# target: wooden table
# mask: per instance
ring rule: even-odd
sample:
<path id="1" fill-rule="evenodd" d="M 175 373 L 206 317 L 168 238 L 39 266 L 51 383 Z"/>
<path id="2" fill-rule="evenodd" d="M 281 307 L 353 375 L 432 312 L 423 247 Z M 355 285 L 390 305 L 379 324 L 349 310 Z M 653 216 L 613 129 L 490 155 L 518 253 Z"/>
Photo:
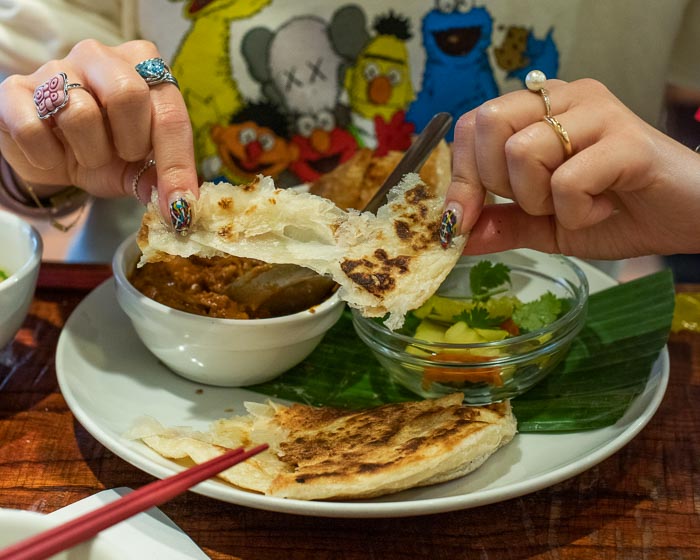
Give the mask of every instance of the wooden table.
<path id="1" fill-rule="evenodd" d="M 214 559 L 415 559 L 553 559 L 688 560 L 700 558 L 700 334 L 682 333 L 670 337 L 671 381 L 660 409 L 642 433 L 615 455 L 581 475 L 541 491 L 501 503 L 458 512 L 396 519 L 332 519 L 305 517 L 248 509 L 188 492 L 160 508 Z M 137 488 L 154 478 L 134 467 L 104 448 L 75 420 L 58 389 L 54 366 L 55 347 L 61 328 L 79 301 L 111 273 L 106 266 L 44 264 L 29 316 L 14 342 L 0 350 L 0 506 L 48 513 L 104 489 L 122 486 Z M 678 286 L 682 290 L 700 291 L 699 286 Z"/>

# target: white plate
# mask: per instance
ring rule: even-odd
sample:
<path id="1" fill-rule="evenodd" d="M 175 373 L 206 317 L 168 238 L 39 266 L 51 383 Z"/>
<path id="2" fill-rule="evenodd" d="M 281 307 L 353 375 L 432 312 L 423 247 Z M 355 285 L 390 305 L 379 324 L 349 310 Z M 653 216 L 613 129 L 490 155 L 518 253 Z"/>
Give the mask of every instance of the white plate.
<path id="1" fill-rule="evenodd" d="M 50 557 L 55 560 L 122 560 L 126 558 L 166 558 L 170 560 L 204 560 L 209 558 L 185 533 L 157 508 L 151 508 L 104 530 L 87 542 L 75 546 L 64 552 Z M 31 511 L 7 509 L 0 509 L 0 548 L 75 519 L 131 492 L 129 488 L 118 488 L 100 492 L 46 515 Z"/>
<path id="2" fill-rule="evenodd" d="M 85 298 L 67 321 L 59 340 L 56 358 L 57 376 L 64 398 L 77 419 L 95 438 L 121 458 L 152 475 L 161 478 L 178 472 L 182 467 L 160 456 L 140 442 L 123 439 L 122 435 L 143 415 L 153 416 L 166 426 L 187 426 L 203 430 L 215 419 L 244 412 L 243 401 L 264 401 L 268 397 L 247 390 L 218 388 L 197 384 L 177 376 L 162 365 L 144 347 L 116 302 L 112 280 L 108 280 Z M 450 482 L 365 501 L 302 501 L 270 497 L 237 489 L 223 482 L 211 480 L 197 486 L 193 491 L 224 501 L 255 508 L 296 514 L 332 517 L 397 517 L 435 513 L 470 508 L 517 497 L 549 486 L 578 474 L 607 458 L 628 443 L 650 420 L 663 398 L 669 375 L 668 353 L 665 347 L 654 366 L 645 390 L 615 425 L 598 430 L 565 434 L 520 434 L 474 473 Z M 611 286 L 614 281 L 593 267 L 579 262 L 588 277 L 592 292 Z"/>

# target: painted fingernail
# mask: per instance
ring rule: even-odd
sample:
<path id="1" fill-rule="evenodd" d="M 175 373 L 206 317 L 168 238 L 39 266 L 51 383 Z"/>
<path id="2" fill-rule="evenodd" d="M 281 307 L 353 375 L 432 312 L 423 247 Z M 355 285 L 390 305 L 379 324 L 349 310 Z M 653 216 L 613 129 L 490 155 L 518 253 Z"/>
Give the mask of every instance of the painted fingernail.
<path id="1" fill-rule="evenodd" d="M 172 200 L 169 205 L 171 222 L 176 232 L 185 235 L 192 224 L 192 209 L 189 201 L 184 196 L 177 194 Z"/>
<path id="2" fill-rule="evenodd" d="M 439 237 L 442 248 L 447 249 L 450 245 L 453 238 L 459 234 L 458 228 L 458 224 L 461 220 L 461 207 L 455 203 L 449 203 L 442 215 L 439 231 Z"/>

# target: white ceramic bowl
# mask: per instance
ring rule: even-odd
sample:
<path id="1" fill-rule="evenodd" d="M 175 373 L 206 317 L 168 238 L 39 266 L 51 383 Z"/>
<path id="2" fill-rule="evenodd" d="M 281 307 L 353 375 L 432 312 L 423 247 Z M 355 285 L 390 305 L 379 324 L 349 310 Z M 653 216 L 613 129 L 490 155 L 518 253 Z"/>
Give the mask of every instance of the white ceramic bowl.
<path id="1" fill-rule="evenodd" d="M 2 348 L 14 338 L 26 316 L 34 294 L 42 255 L 43 247 L 41 238 L 37 231 L 28 223 L 14 214 L 0 210 L 0 269 L 8 274 L 8 278 L 0 281 L 0 348 Z"/>
<path id="2" fill-rule="evenodd" d="M 128 278 L 141 254 L 132 235 L 117 248 L 112 264 L 116 285 L 117 301 L 130 319 L 138 335 L 147 348 L 173 371 L 191 380 L 205 384 L 232 387 L 246 386 L 268 381 L 301 362 L 314 350 L 328 330 L 335 324 L 342 314 L 344 303 L 336 294 L 313 308 L 294 314 L 275 318 L 242 320 L 205 317 L 174 309 L 150 299 L 135 288 Z"/>
<path id="3" fill-rule="evenodd" d="M 55 526 L 56 522 L 51 520 L 51 518 L 36 512 L 8 509 L 0 509 L 0 549 L 32 536 Z M 51 556 L 52 560 L 119 560 L 125 558 L 125 550 L 119 550 L 114 543 L 99 535 L 94 538 L 81 544 L 75 546 L 64 552 Z"/>

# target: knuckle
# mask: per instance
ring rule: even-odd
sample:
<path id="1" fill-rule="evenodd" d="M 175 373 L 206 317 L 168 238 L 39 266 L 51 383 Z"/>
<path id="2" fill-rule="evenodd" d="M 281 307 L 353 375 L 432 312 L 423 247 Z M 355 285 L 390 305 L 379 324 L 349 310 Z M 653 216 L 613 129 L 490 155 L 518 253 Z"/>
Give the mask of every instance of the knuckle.
<path id="1" fill-rule="evenodd" d="M 131 108 L 149 102 L 149 88 L 145 81 L 136 79 L 130 76 L 122 75 L 115 78 L 114 82 L 111 87 L 109 99 L 105 100 L 105 104 L 109 110 L 115 109 L 118 111 L 127 111 Z"/>
<path id="2" fill-rule="evenodd" d="M 88 38 L 80 41 L 73 46 L 69 53 L 68 57 L 76 56 L 80 58 L 86 57 L 93 58 L 101 54 L 108 49 L 104 44 L 93 38 Z"/>
<path id="3" fill-rule="evenodd" d="M 137 39 L 129 42 L 129 47 L 137 51 L 141 51 L 147 53 L 154 53 L 150 56 L 158 56 L 158 49 L 155 43 L 151 41 L 144 39 Z"/>
<path id="4" fill-rule="evenodd" d="M 473 134 L 474 126 L 474 116 L 473 112 L 469 112 L 460 116 L 455 124 L 455 128 L 454 132 L 455 142 L 459 140 L 467 138 Z"/>
<path id="5" fill-rule="evenodd" d="M 181 132 L 184 130 L 191 130 L 191 123 L 187 112 L 183 105 L 172 102 L 163 102 L 158 105 L 157 109 L 154 113 L 154 117 L 155 125 L 167 131 L 172 131 Z"/>
<path id="6" fill-rule="evenodd" d="M 11 75 L 6 78 L 0 82 L 0 96 L 5 97 L 9 96 L 13 90 L 18 91 L 23 88 L 24 79 L 18 75 Z"/>
<path id="7" fill-rule="evenodd" d="M 551 189 L 555 196 L 561 197 L 566 196 L 568 200 L 576 191 L 576 189 L 581 188 L 581 179 L 578 174 L 569 167 L 563 164 L 562 166 L 558 167 L 551 179 Z"/>
<path id="8" fill-rule="evenodd" d="M 531 151 L 534 139 L 529 131 L 525 130 L 509 137 L 506 141 L 504 147 L 507 161 L 521 161 L 526 159 Z"/>
<path id="9" fill-rule="evenodd" d="M 496 127 L 499 123 L 503 121 L 503 110 L 499 99 L 493 99 L 479 106 L 475 112 L 474 119 L 474 126 L 477 132 L 487 132 Z"/>
<path id="10" fill-rule="evenodd" d="M 95 126 L 96 123 L 102 120 L 102 115 L 100 109 L 92 100 L 88 98 L 73 96 L 70 101 L 69 111 L 62 110 L 54 117 L 61 128 L 68 126 L 77 130 L 87 127 Z"/>
<path id="11" fill-rule="evenodd" d="M 503 120 L 503 112 L 502 101 L 499 99 L 494 99 L 484 103 L 476 110 L 475 117 L 475 124 L 479 129 L 492 127 Z"/>
<path id="12" fill-rule="evenodd" d="M 34 145 L 38 145 L 41 137 L 45 132 L 44 126 L 39 122 L 33 122 L 35 119 L 23 119 L 9 123 L 9 134 L 13 141 L 18 145 L 26 148 Z"/>

